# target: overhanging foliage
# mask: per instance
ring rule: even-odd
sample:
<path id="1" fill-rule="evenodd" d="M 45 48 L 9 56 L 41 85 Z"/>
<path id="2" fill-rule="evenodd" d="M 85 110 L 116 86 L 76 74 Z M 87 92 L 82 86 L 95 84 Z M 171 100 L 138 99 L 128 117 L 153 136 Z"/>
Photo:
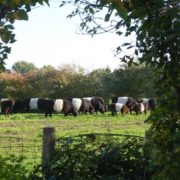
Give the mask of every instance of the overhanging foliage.
<path id="1" fill-rule="evenodd" d="M 28 12 L 30 12 L 32 7 L 37 5 L 38 4 L 43 5 L 43 3 L 47 3 L 48 5 L 48 0 L 9 0 L 11 1 L 5 0 L 0 0 L 0 72 L 4 70 L 5 70 L 5 61 L 8 57 L 8 55 L 11 51 L 11 49 L 9 45 L 15 42 L 16 41 L 15 36 L 14 32 L 13 34 L 14 27 L 13 25 L 16 20 L 28 20 Z"/>

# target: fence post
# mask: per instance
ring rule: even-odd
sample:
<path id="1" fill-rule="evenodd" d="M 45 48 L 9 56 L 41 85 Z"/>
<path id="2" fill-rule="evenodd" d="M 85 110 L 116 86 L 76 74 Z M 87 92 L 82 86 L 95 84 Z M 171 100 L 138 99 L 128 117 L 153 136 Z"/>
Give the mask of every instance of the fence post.
<path id="1" fill-rule="evenodd" d="M 55 150 L 55 128 L 50 126 L 48 127 L 44 127 L 43 130 L 43 134 L 42 151 L 42 171 L 43 179 L 47 179 L 48 175 L 49 177 L 49 172 L 47 172 L 46 168 L 48 164 L 52 158 Z"/>

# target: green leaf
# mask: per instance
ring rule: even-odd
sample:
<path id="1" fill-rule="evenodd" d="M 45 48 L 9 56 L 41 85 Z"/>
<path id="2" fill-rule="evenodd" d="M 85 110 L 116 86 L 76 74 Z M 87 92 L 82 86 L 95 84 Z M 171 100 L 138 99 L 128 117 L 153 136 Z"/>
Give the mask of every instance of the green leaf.
<path id="1" fill-rule="evenodd" d="M 122 46 L 127 46 L 132 44 L 129 43 L 126 43 L 122 44 Z"/>
<path id="2" fill-rule="evenodd" d="M 14 26 L 10 24 L 9 24 L 4 27 L 12 30 L 14 30 Z"/>
<path id="3" fill-rule="evenodd" d="M 109 21 L 111 14 L 110 15 L 109 13 L 105 15 L 105 19 L 104 20 L 105 22 Z"/>
<path id="4" fill-rule="evenodd" d="M 94 14 L 94 9 L 90 7 L 89 10 L 90 13 L 93 14 Z"/>
<path id="5" fill-rule="evenodd" d="M 138 57 L 138 50 L 136 48 L 135 53 Z"/>
<path id="6" fill-rule="evenodd" d="M 127 20 L 128 16 L 127 10 L 125 8 L 121 7 L 122 8 L 118 8 L 117 11 L 118 14 L 122 19 Z"/>
<path id="7" fill-rule="evenodd" d="M 9 38 L 9 34 L 3 34 L 2 36 L 1 34 L 1 39 L 4 43 L 8 43 L 10 39 Z"/>
<path id="8" fill-rule="evenodd" d="M 132 44 L 131 46 L 127 47 L 127 49 L 130 49 L 134 47 Z"/>
<path id="9" fill-rule="evenodd" d="M 20 4 L 20 0 L 14 0 L 14 1 L 18 6 Z"/>
<path id="10" fill-rule="evenodd" d="M 18 11 L 13 13 L 12 16 L 14 19 L 19 20 L 28 20 L 28 16 L 26 11 L 22 10 L 20 10 Z"/>
<path id="11" fill-rule="evenodd" d="M 124 33 L 120 31 L 118 31 L 117 30 L 116 34 L 120 35 Z"/>

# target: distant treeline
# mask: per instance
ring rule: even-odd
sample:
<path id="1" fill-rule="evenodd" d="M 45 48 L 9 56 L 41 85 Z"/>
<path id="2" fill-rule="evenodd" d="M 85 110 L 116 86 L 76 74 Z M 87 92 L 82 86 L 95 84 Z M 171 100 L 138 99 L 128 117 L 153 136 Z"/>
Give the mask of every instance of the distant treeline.
<path id="1" fill-rule="evenodd" d="M 101 96 L 107 100 L 113 96 L 128 96 L 136 98 L 145 97 L 155 97 L 155 93 L 153 89 L 153 83 L 155 80 L 155 73 L 152 68 L 142 66 L 140 67 L 132 67 L 130 68 L 126 66 L 120 67 L 112 71 L 109 68 L 97 69 L 87 73 L 84 69 L 78 66 L 72 65 L 63 65 L 57 68 L 57 69 L 51 66 L 45 66 L 39 69 L 34 67 L 29 69 L 26 66 L 26 71 L 21 67 L 23 70 L 19 71 L 15 65 L 12 70 L 0 73 L 0 98 L 7 98 L 20 99 L 28 97 L 51 98 L 81 97 L 96 96 Z"/>

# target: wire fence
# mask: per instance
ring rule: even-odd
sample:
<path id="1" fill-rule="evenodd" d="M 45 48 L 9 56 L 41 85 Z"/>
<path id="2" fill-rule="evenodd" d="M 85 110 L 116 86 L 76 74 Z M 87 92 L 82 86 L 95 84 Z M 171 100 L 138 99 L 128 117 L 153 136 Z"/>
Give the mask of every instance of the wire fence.
<path id="1" fill-rule="evenodd" d="M 41 162 L 42 146 L 42 141 L 35 139 L 31 139 L 20 137 L 4 136 L 0 136 L 0 155 L 3 157 L 7 157 L 13 155 L 18 156 L 16 157 L 23 156 L 24 160 L 24 162 L 29 163 L 33 164 L 31 165 L 36 165 L 36 164 Z"/>
<path id="2" fill-rule="evenodd" d="M 140 141 L 143 142 L 145 141 L 144 137 L 136 135 L 123 134 L 107 133 L 90 133 L 86 134 L 82 134 L 71 136 L 57 137 L 56 140 L 56 147 L 62 146 L 61 145 L 65 142 L 70 142 L 74 141 L 74 142 L 82 140 L 87 140 L 96 141 L 94 140 L 108 141 L 119 142 L 119 143 L 125 140 L 126 139 L 131 138 L 135 138 Z"/>
<path id="3" fill-rule="evenodd" d="M 29 164 L 27 165 L 32 167 L 38 165 L 42 165 L 48 163 L 50 159 L 54 157 L 54 151 L 51 150 L 54 149 L 58 149 L 62 147 L 62 145 L 66 144 L 66 145 L 78 142 L 78 143 L 83 140 L 92 141 L 92 142 L 99 139 L 102 143 L 102 141 L 107 141 L 111 142 L 113 139 L 114 143 L 115 141 L 119 143 L 123 141 L 124 139 L 129 138 L 135 138 L 139 141 L 143 142 L 144 138 L 140 136 L 129 135 L 121 134 L 99 133 L 81 134 L 74 136 L 65 136 L 57 137 L 54 132 L 55 132 L 54 127 L 50 127 L 50 132 L 48 127 L 47 129 L 49 132 L 43 132 L 43 142 L 41 138 L 37 139 L 31 139 L 20 137 L 4 136 L 0 136 L 0 155 L 3 157 L 7 157 L 11 155 L 19 156 L 23 156 L 23 164 Z"/>
<path id="4" fill-rule="evenodd" d="M 21 137 L 4 136 L 0 136 L 0 152 L 1 156 L 8 156 L 14 154 L 18 156 L 23 156 L 27 159 L 32 160 L 40 160 L 42 155 L 42 141 L 39 139 L 29 139 Z M 122 139 L 129 137 L 133 137 L 141 139 L 143 139 L 143 138 L 139 136 L 121 134 L 117 134 L 97 133 L 90 133 L 88 134 L 82 134 L 71 136 L 67 136 L 57 137 L 56 142 L 56 147 L 62 141 L 67 141 L 70 139 L 77 140 L 75 139 L 86 138 L 91 139 L 99 137 L 111 137 L 115 138 L 115 136 L 117 140 Z"/>

